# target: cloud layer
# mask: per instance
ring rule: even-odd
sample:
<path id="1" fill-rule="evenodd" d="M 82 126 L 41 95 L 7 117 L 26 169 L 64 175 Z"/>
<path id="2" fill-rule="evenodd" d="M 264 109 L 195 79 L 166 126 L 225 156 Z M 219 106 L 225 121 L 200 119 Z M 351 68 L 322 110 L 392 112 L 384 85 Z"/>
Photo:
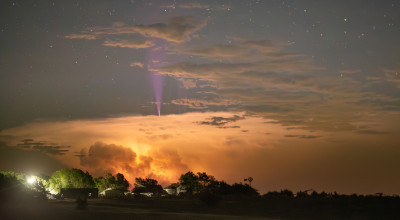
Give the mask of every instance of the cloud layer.
<path id="1" fill-rule="evenodd" d="M 242 181 L 245 177 L 251 176 L 255 179 L 254 186 L 263 192 L 285 188 L 300 190 L 307 188 L 329 191 L 371 193 L 385 189 L 389 193 L 395 193 L 400 180 L 396 174 L 398 149 L 396 143 L 398 131 L 396 127 L 398 122 L 389 115 L 380 117 L 384 126 L 371 129 L 360 125 L 361 132 L 333 132 L 318 131 L 308 132 L 301 128 L 302 122 L 291 121 L 289 126 L 283 126 L 280 121 L 245 114 L 241 112 L 205 112 L 163 116 L 136 116 L 112 118 L 101 120 L 84 120 L 49 122 L 37 122 L 14 128 L 3 130 L 0 139 L 14 146 L 24 139 L 29 139 L 24 142 L 32 143 L 36 140 L 45 140 L 71 146 L 65 155 L 56 158 L 71 167 L 76 167 L 87 170 L 95 175 L 102 175 L 106 172 L 122 172 L 132 184 L 135 177 L 148 177 L 157 179 L 165 186 L 178 180 L 179 175 L 188 171 L 204 171 L 230 183 Z M 374 132 L 389 130 L 394 133 Z M 382 148 L 376 148 L 377 145 L 386 146 Z"/>

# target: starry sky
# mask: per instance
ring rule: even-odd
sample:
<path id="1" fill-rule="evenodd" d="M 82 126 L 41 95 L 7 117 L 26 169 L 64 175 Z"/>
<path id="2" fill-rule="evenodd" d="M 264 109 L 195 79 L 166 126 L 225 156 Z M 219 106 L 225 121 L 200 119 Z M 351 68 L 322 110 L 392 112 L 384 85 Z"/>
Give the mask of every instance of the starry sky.
<path id="1" fill-rule="evenodd" d="M 74 167 L 87 170 L 95 176 L 102 175 L 106 172 L 121 172 L 132 181 L 137 176 L 155 178 L 165 186 L 178 180 L 179 175 L 188 171 L 204 171 L 230 183 L 239 182 L 251 175 L 254 179 L 253 186 L 263 192 L 288 188 L 294 190 L 312 189 L 348 193 L 400 193 L 400 147 L 400 0 L 316 1 L 272 0 L 188 1 L 178 0 L 146 1 L 142 0 L 86 1 L 12 1 L 4 0 L 0 5 L 0 169 L 49 174 L 62 167 Z"/>

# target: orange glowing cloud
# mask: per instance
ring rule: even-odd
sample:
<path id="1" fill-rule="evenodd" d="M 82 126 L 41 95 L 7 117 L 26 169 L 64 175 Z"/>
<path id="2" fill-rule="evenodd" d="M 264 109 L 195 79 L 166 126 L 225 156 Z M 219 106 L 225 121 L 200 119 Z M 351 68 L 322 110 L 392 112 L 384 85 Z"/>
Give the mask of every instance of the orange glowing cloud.
<path id="1" fill-rule="evenodd" d="M 283 126 L 277 121 L 249 115 L 242 112 L 205 112 L 160 116 L 132 116 L 93 120 L 55 121 L 39 121 L 2 131 L 1 141 L 5 141 L 10 146 L 17 146 L 23 139 L 32 139 L 48 143 L 55 143 L 62 146 L 71 146 L 65 154 L 52 156 L 68 166 L 80 168 L 88 171 L 95 176 L 102 175 L 106 172 L 123 173 L 132 184 L 135 177 L 147 177 L 156 179 L 163 185 L 178 181 L 180 175 L 190 170 L 195 172 L 204 171 L 230 183 L 239 182 L 251 175 L 254 179 L 253 185 L 262 192 L 286 188 L 297 190 L 312 188 L 318 190 L 345 192 L 371 193 L 385 189 L 387 193 L 394 193 L 398 187 L 400 180 L 395 174 L 400 163 L 397 158 L 390 155 L 399 155 L 399 150 L 394 146 L 395 130 L 387 129 L 394 132 L 380 133 L 335 132 L 317 131 L 311 132 L 295 126 Z M 387 126 L 395 127 L 397 123 L 383 118 Z M 376 146 L 385 146 L 385 148 L 376 148 Z"/>

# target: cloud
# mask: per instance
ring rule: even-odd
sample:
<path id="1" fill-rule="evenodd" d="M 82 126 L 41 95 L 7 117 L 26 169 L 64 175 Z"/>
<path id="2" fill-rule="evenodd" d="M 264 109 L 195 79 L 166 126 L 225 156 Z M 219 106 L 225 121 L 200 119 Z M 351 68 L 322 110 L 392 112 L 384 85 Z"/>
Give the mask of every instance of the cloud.
<path id="1" fill-rule="evenodd" d="M 24 139 L 23 138 L 22 143 L 20 143 L 15 146 L 25 149 L 29 149 L 38 151 L 51 155 L 56 156 L 60 156 L 64 155 L 68 152 L 70 151 L 67 149 L 72 147 L 70 146 L 65 146 L 54 144 L 50 144 L 47 142 L 43 141 L 39 141 L 35 142 L 34 139 L 28 138 L 30 139 Z"/>
<path id="2" fill-rule="evenodd" d="M 66 148 L 70 148 L 70 146 L 42 146 L 38 145 L 40 146 L 33 146 L 32 149 L 49 154 L 54 155 L 64 155 L 70 150 L 64 149 Z"/>
<path id="3" fill-rule="evenodd" d="M 88 148 L 84 148 L 75 156 L 79 158 L 81 165 L 86 168 L 92 170 L 91 173 L 96 176 L 102 176 L 106 171 L 114 174 L 119 172 L 124 174 L 131 183 L 133 183 L 135 177 L 155 178 L 161 183 L 167 184 L 170 180 L 170 176 L 165 176 L 161 170 L 167 170 L 172 173 L 175 171 L 182 172 L 187 169 L 187 165 L 185 165 L 177 152 L 172 149 L 152 148 L 148 153 L 148 155 L 139 155 L 131 148 L 120 145 L 112 144 L 108 144 L 101 142 L 96 142 Z M 159 138 L 163 140 L 173 137 L 172 135 L 168 134 L 149 137 L 152 142 Z"/>
<path id="4" fill-rule="evenodd" d="M 332 132 L 317 130 L 311 133 L 306 133 L 300 130 L 286 130 L 287 126 L 275 123 L 280 121 L 271 118 L 258 116 L 250 112 L 192 112 L 183 114 L 155 116 L 129 116 L 92 120 L 36 121 L 17 127 L 3 130 L 1 138 L 12 134 L 14 139 L 5 139 L 14 146 L 23 139 L 46 140 L 71 145 L 70 152 L 82 152 L 78 157 L 71 154 L 56 158 L 70 167 L 86 170 L 94 176 L 102 175 L 106 172 L 122 172 L 132 184 L 136 177 L 152 177 L 160 181 L 165 186 L 178 180 L 180 175 L 190 170 L 197 172 L 206 172 L 230 183 L 241 181 L 243 176 L 254 176 L 254 187 L 265 193 L 272 187 L 282 187 L 299 190 L 309 187 L 317 190 L 368 193 L 384 188 L 393 193 L 398 189 L 399 176 L 394 175 L 397 171 L 399 150 L 398 145 L 399 119 L 398 114 L 383 114 L 379 112 L 372 112 L 365 117 L 372 121 L 360 120 L 355 129 L 368 130 L 370 123 L 375 124 L 374 130 L 392 132 L 386 135 L 362 134 L 355 132 Z M 316 117 L 321 109 L 310 106 L 317 112 L 299 113 L 302 117 L 283 117 L 285 125 L 294 124 L 298 127 L 302 127 L 308 123 L 327 124 L 332 127 L 340 125 L 336 120 L 337 111 L 327 117 Z M 265 102 L 274 102 L 283 98 L 277 93 Z M 37 151 L 30 151 L 15 147 L 15 150 L 45 155 Z M 3 154 L 2 150 L 0 158 L 13 157 L 10 152 Z M 218 125 L 225 127 L 237 126 L 241 129 L 221 129 Z M 0 160 L 0 167 L 4 167 L 4 160 Z M 299 102 L 299 111 L 303 111 L 301 102 Z M 285 137 L 285 135 L 298 135 L 295 137 Z M 9 167 L 14 167 L 8 158 Z M 322 182 L 326 188 L 319 188 Z M 348 117 L 361 117 L 353 114 Z M 299 98 L 293 97 L 293 103 Z M 237 117 L 246 117 L 239 121 Z M 157 138 L 149 139 L 153 134 Z M 198 124 L 205 121 L 209 124 Z M 314 178 L 303 178 L 308 175 Z M 81 165 L 82 159 L 86 165 Z M 377 181 L 383 179 L 391 181 Z"/>
<path id="5" fill-rule="evenodd" d="M 340 69 L 339 74 L 356 74 L 361 72 L 361 70 L 359 69 L 343 69 L 345 70 L 341 70 Z"/>
<path id="6" fill-rule="evenodd" d="M 116 22 L 110 27 L 91 27 L 84 30 L 77 34 L 71 34 L 64 37 L 71 39 L 85 39 L 90 40 L 106 38 L 110 38 L 114 36 L 130 35 L 139 34 L 146 37 L 152 37 L 166 40 L 167 41 L 179 43 L 190 39 L 190 35 L 196 32 L 206 26 L 206 21 L 200 21 L 190 16 L 183 16 L 179 17 L 174 17 L 168 20 L 167 23 L 156 23 L 147 25 L 143 24 L 130 26 L 120 22 Z M 130 41 L 123 41 L 119 42 L 112 40 L 108 40 L 102 45 L 111 46 L 115 46 L 133 48 L 144 48 L 153 46 L 153 42 L 146 40 L 140 44 Z"/>
<path id="7" fill-rule="evenodd" d="M 97 175 L 101 174 L 106 171 L 113 173 L 120 171 L 132 172 L 134 164 L 136 163 L 136 159 L 137 155 L 132 149 L 119 145 L 111 144 L 107 144 L 100 142 L 96 142 L 91 146 L 87 149 L 81 149 L 80 163 L 82 166 L 89 167 L 96 170 L 95 173 Z"/>
<path id="8" fill-rule="evenodd" d="M 29 174 L 34 174 L 38 175 L 40 174 L 51 175 L 55 171 L 63 168 L 66 166 L 58 159 L 61 157 L 54 157 L 48 154 L 43 153 L 35 150 L 28 150 L 22 149 L 8 145 L 4 143 L 0 142 L 0 170 L 4 170 L 17 172 L 21 172 Z"/>
<path id="9" fill-rule="evenodd" d="M 144 66 L 145 65 L 141 62 L 133 62 L 129 64 L 131 65 L 129 66 L 134 67 L 138 67 L 143 68 Z"/>
<path id="10" fill-rule="evenodd" d="M 236 58 L 240 56 L 244 57 L 249 54 L 250 51 L 246 48 L 241 47 L 236 45 L 214 45 L 216 46 L 201 48 L 196 48 L 190 51 L 190 54 L 205 57 L 216 59 L 231 59 Z"/>
<path id="11" fill-rule="evenodd" d="M 168 23 L 159 23 L 148 25 L 137 25 L 131 28 L 136 32 L 145 36 L 166 39 L 164 40 L 175 42 L 182 42 L 187 39 L 190 39 L 190 34 L 191 34 L 203 28 L 206 24 L 204 21 L 200 22 L 201 21 L 196 21 L 193 17 L 189 16 L 184 16 L 180 17 L 175 17 L 170 19 Z"/>
<path id="12" fill-rule="evenodd" d="M 182 3 L 180 4 L 172 4 L 161 6 L 159 7 L 163 8 L 176 9 L 177 7 L 185 9 L 206 9 L 210 7 L 210 6 L 206 4 L 194 3 Z"/>
<path id="13" fill-rule="evenodd" d="M 211 119 L 207 121 L 202 121 L 197 123 L 199 124 L 206 125 L 216 126 L 220 128 L 241 128 L 238 126 L 234 126 L 226 127 L 225 125 L 229 123 L 236 122 L 236 121 L 246 119 L 244 118 L 246 117 L 242 116 L 235 115 L 231 117 L 219 117 L 217 116 L 211 117 Z"/>
<path id="14" fill-rule="evenodd" d="M 291 138 L 296 138 L 309 139 L 313 139 L 318 138 L 323 136 L 308 135 L 284 135 L 284 137 Z"/>
<path id="15" fill-rule="evenodd" d="M 357 77 L 338 77 L 336 70 L 329 70 L 315 64 L 313 58 L 304 54 L 294 53 L 291 45 L 286 43 L 273 43 L 267 39 L 256 39 L 234 38 L 230 44 L 225 44 L 179 48 L 175 51 L 198 57 L 201 61 L 194 59 L 153 68 L 152 71 L 167 75 L 183 81 L 188 80 L 210 82 L 210 87 L 197 87 L 193 90 L 194 84 L 190 87 L 192 94 L 185 99 L 175 99 L 171 103 L 187 106 L 194 109 L 210 109 L 211 105 L 207 101 L 207 97 L 200 95 L 210 92 L 214 95 L 213 99 L 228 100 L 235 105 L 225 105 L 226 109 L 231 109 L 235 111 L 244 111 L 268 118 L 277 119 L 281 124 L 292 125 L 294 120 L 299 121 L 298 129 L 335 131 L 356 130 L 357 121 L 369 119 L 361 115 L 355 117 L 359 112 L 372 111 L 382 111 L 394 109 L 398 101 L 379 95 L 368 90 L 370 85 L 364 82 Z M 340 74 L 356 74 L 362 71 L 358 69 L 343 69 Z M 394 70 L 390 74 L 387 70 L 388 81 L 396 82 Z M 343 111 L 336 111 L 339 107 Z M 321 112 L 316 115 L 312 112 Z"/>
<path id="16" fill-rule="evenodd" d="M 227 100 L 211 98 L 199 99 L 186 98 L 182 98 L 180 99 L 176 99 L 171 101 L 171 103 L 177 105 L 186 106 L 192 109 L 204 109 L 217 106 L 230 106 L 235 104 L 235 102 Z"/>
<path id="17" fill-rule="evenodd" d="M 368 130 L 358 130 L 357 133 L 361 134 L 376 135 L 384 135 L 392 133 L 390 132 L 384 131 Z"/>
<path id="18" fill-rule="evenodd" d="M 206 9 L 210 7 L 210 6 L 206 4 L 196 3 L 181 3 L 183 4 L 179 4 L 180 9 L 181 8 L 188 9 Z"/>
<path id="19" fill-rule="evenodd" d="M 121 40 L 119 41 L 107 40 L 103 42 L 104 47 L 105 46 L 116 47 L 130 48 L 139 49 L 153 47 L 155 44 L 150 40 L 133 41 Z"/>
<path id="20" fill-rule="evenodd" d="M 176 4 L 171 4 L 167 5 L 159 6 L 162 8 L 175 9 L 176 8 Z"/>
<path id="21" fill-rule="evenodd" d="M 197 80 L 193 79 L 177 79 L 182 82 L 183 87 L 186 89 L 196 88 L 197 86 Z"/>
<path id="22" fill-rule="evenodd" d="M 392 69 L 384 69 L 385 74 L 387 82 L 391 82 L 396 84 L 397 88 L 400 88 L 400 71 Z"/>
<path id="23" fill-rule="evenodd" d="M 72 34 L 65 36 L 65 38 L 72 39 L 79 39 L 94 40 L 99 38 L 99 37 L 93 34 L 85 34 L 81 33 L 83 34 Z"/>
<path id="24" fill-rule="evenodd" d="M 240 62 L 249 61 L 255 62 L 260 61 L 278 59 L 288 59 L 295 58 L 304 57 L 304 54 L 284 52 L 283 50 L 285 46 L 291 46 L 286 43 L 277 43 L 273 44 L 270 40 L 264 39 L 254 39 L 238 38 L 234 38 L 227 44 L 223 44 L 203 46 L 188 47 L 180 48 L 178 47 L 170 49 L 172 50 L 190 55 L 200 56 L 200 57 L 214 60 L 219 61 L 224 60 Z"/>

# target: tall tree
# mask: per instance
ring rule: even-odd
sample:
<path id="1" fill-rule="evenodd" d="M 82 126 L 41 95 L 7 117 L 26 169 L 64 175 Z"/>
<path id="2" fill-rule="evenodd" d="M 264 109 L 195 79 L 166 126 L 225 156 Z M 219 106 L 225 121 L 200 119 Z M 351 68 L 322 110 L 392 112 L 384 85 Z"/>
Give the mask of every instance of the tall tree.
<path id="1" fill-rule="evenodd" d="M 61 188 L 91 188 L 95 186 L 92 176 L 87 172 L 83 172 L 82 170 L 78 169 L 72 169 L 64 168 L 64 169 L 54 172 L 49 180 L 49 188 L 54 191 L 58 193 L 59 193 Z"/>
<path id="2" fill-rule="evenodd" d="M 134 193 L 152 193 L 157 196 L 160 195 L 163 191 L 162 186 L 160 185 L 158 185 L 158 181 L 154 179 L 148 178 L 142 179 L 144 178 L 139 177 L 137 178 L 135 178 L 135 184 L 134 182 L 135 187 L 133 190 Z"/>
<path id="3" fill-rule="evenodd" d="M 123 174 L 119 173 L 116 174 L 116 176 L 114 176 L 110 173 L 108 173 L 104 176 L 106 177 L 100 177 L 94 178 L 94 180 L 96 187 L 100 190 L 98 191 L 102 191 L 109 188 L 116 189 L 123 191 L 127 191 L 129 187 L 129 183 L 125 178 Z"/>
<path id="4" fill-rule="evenodd" d="M 179 180 L 181 185 L 186 188 L 187 192 L 190 193 L 194 194 L 204 190 L 208 187 L 214 184 L 216 181 L 214 177 L 210 175 L 208 175 L 204 172 L 199 172 L 195 174 L 191 171 L 190 171 L 185 174 L 182 174 Z"/>

